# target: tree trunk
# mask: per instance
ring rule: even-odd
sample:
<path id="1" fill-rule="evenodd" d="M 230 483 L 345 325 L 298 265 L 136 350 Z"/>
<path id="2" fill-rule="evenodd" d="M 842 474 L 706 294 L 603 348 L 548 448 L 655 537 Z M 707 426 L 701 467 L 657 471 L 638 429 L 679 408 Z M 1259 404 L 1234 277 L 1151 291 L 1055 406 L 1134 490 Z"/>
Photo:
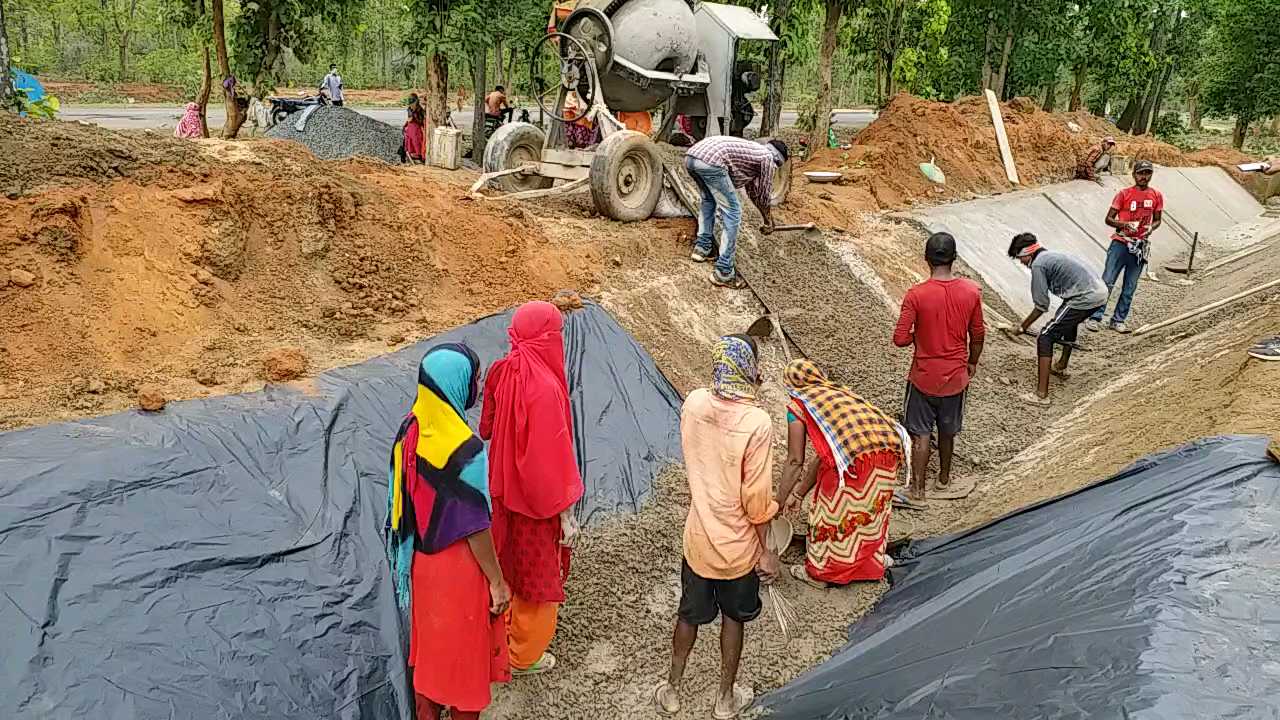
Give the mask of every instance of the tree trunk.
<path id="1" fill-rule="evenodd" d="M 226 118 L 222 133 L 223 139 L 235 139 L 245 119 L 236 100 L 234 85 L 227 82 L 232 76 L 230 68 L 226 42 L 224 18 L 223 0 L 212 0 L 213 37 L 220 77 L 222 81 L 223 95 Z"/>
<path id="2" fill-rule="evenodd" d="M 1198 92 L 1187 95 L 1187 101 L 1189 116 L 1189 128 L 1191 132 L 1196 133 L 1202 132 L 1202 117 Z"/>
<path id="3" fill-rule="evenodd" d="M 4 2 L 0 0 L 0 111 L 6 111 L 12 109 L 15 105 L 14 91 L 11 83 L 10 56 L 8 47 L 4 11 Z"/>
<path id="4" fill-rule="evenodd" d="M 1159 118 L 1161 107 L 1168 84 L 1175 70 L 1176 63 L 1171 60 L 1166 66 L 1163 72 L 1160 76 L 1151 100 L 1150 106 L 1140 118 L 1141 124 L 1140 130 L 1137 134 L 1144 134 L 1152 129 Z"/>
<path id="5" fill-rule="evenodd" d="M 1242 150 L 1244 142 L 1246 138 L 1250 122 L 1238 116 L 1235 125 L 1233 133 L 1233 146 L 1238 150 Z"/>
<path id="6" fill-rule="evenodd" d="M 1133 128 L 1138 112 L 1141 103 L 1139 98 L 1135 95 L 1131 95 L 1120 116 L 1117 122 L 1117 126 L 1121 131 L 1128 132 Z"/>
<path id="7" fill-rule="evenodd" d="M 1076 112 L 1080 110 L 1082 105 L 1082 95 L 1084 83 L 1087 76 L 1087 66 L 1082 63 L 1073 70 L 1073 82 L 1068 109 L 1071 112 Z"/>
<path id="8" fill-rule="evenodd" d="M 1270 128 L 1270 134 L 1274 136 L 1280 136 L 1280 115 L 1277 115 L 1272 118 Z"/>
<path id="9" fill-rule="evenodd" d="M 995 20 L 994 13 L 988 13 L 988 25 L 986 33 L 981 76 L 980 89 L 984 90 L 992 88 L 992 77 L 993 73 L 990 58 L 994 45 L 997 28 Z"/>
<path id="10" fill-rule="evenodd" d="M 209 132 L 207 118 L 207 107 L 212 88 L 211 61 L 208 45 L 202 42 L 202 54 L 203 68 L 202 81 L 197 100 L 202 137 L 209 138 Z"/>
<path id="11" fill-rule="evenodd" d="M 761 136 L 772 136 L 780 126 L 785 77 L 785 60 L 782 54 L 782 41 L 768 44 L 768 77 L 763 105 Z M 782 37 L 782 25 L 789 12 L 791 0 L 779 0 L 774 8 L 772 27 L 774 34 Z"/>
<path id="12" fill-rule="evenodd" d="M 1045 89 L 1045 99 L 1043 105 L 1043 109 L 1047 112 L 1054 112 L 1056 108 L 1056 101 L 1058 84 L 1057 80 L 1059 67 L 1055 66 L 1053 74 Z"/>
<path id="13" fill-rule="evenodd" d="M 825 17 L 820 51 L 819 64 L 820 75 L 818 93 L 816 100 L 816 113 L 814 125 L 809 140 L 810 154 L 815 153 L 820 149 L 826 147 L 832 107 L 832 73 L 839 28 L 844 8 L 844 0 L 825 0 Z"/>
<path id="14" fill-rule="evenodd" d="M 426 84 L 424 90 L 424 101 L 427 114 L 427 121 L 426 130 L 430 138 L 435 127 L 444 125 L 447 116 L 448 68 L 448 59 L 443 53 L 438 51 L 429 55 L 426 60 Z"/>
<path id="15" fill-rule="evenodd" d="M 993 87 L 991 88 L 999 98 L 1003 100 L 1009 62 L 1014 42 L 1014 34 L 1012 20 L 1011 24 L 1007 32 L 1002 52 L 1000 67 L 998 75 L 993 81 Z"/>
<path id="16" fill-rule="evenodd" d="M 119 61 L 120 81 L 125 83 L 128 79 L 128 51 L 131 31 L 126 31 L 122 32 L 119 47 Z"/>
<path id="17" fill-rule="evenodd" d="M 494 42 L 494 62 L 495 84 L 507 86 L 508 82 L 504 72 L 505 69 L 503 59 L 503 43 L 501 37 L 495 37 Z"/>
<path id="18" fill-rule="evenodd" d="M 379 28 L 380 44 L 380 74 L 381 84 L 385 86 L 389 85 L 388 60 L 385 20 L 385 15 L 379 14 L 380 22 Z"/>
<path id="19" fill-rule="evenodd" d="M 481 46 L 474 52 L 473 71 L 473 87 L 474 93 L 472 139 L 472 160 L 478 164 L 482 165 L 486 140 L 484 131 L 485 127 L 484 101 L 486 86 L 486 72 L 487 48 Z"/>

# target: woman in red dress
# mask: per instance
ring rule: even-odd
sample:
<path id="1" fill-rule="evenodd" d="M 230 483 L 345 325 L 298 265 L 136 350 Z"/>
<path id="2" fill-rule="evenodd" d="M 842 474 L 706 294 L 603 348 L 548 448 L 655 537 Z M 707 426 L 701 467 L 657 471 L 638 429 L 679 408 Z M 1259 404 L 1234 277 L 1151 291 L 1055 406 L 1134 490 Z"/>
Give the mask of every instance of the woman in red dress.
<path id="1" fill-rule="evenodd" d="M 426 113 L 417 95 L 411 93 L 407 113 L 407 118 L 403 128 L 403 140 L 406 157 L 424 163 L 426 156 L 425 135 Z"/>
<path id="2" fill-rule="evenodd" d="M 547 650 L 555 633 L 559 605 L 565 600 L 564 583 L 569 568 L 570 544 L 578 529 L 572 510 L 584 491 L 576 459 L 563 349 L 563 316 L 551 302 L 530 302 L 515 310 L 509 331 L 511 351 L 492 365 L 485 383 L 480 435 L 490 441 L 490 488 L 493 501 L 494 537 L 502 569 L 513 593 L 508 628 L 512 675 L 532 675 L 552 669 L 557 661 Z"/>
<path id="3" fill-rule="evenodd" d="M 504 617 L 511 595 L 501 573 L 490 531 L 490 502 L 487 485 L 487 463 L 484 444 L 466 425 L 465 412 L 476 400 L 480 363 L 467 345 L 448 344 L 431 349 L 420 364 L 416 400 L 395 439 L 390 464 L 386 540 L 399 608 L 408 611 L 410 626 L 409 664 L 418 720 L 438 720 L 446 707 L 454 720 L 476 720 L 490 702 L 490 683 L 510 680 Z"/>
<path id="4" fill-rule="evenodd" d="M 809 360 L 795 360 L 784 370 L 784 382 L 791 396 L 788 415 L 788 461 L 777 493 L 780 506 L 794 506 L 812 490 L 814 494 L 810 511 L 805 564 L 791 567 L 791 577 L 816 586 L 843 585 L 856 581 L 881 580 L 890 561 L 885 552 L 897 469 L 904 459 L 902 436 L 891 417 L 847 388 L 829 381 L 823 372 Z M 807 438 L 818 456 L 801 478 Z"/>

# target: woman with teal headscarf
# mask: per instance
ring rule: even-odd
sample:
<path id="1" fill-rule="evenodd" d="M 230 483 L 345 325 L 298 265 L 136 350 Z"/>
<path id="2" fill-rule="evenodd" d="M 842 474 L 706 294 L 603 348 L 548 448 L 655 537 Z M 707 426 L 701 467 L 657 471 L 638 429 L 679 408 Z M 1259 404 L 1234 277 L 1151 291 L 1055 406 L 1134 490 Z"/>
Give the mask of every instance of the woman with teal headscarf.
<path id="1" fill-rule="evenodd" d="M 477 400 L 480 363 L 474 352 L 462 344 L 446 344 L 431 349 L 420 363 L 416 398 L 395 439 L 390 463 L 386 539 L 398 604 L 410 615 L 409 665 L 420 720 L 438 720 L 446 707 L 455 720 L 475 719 L 490 703 L 490 683 L 511 679 L 504 618 L 512 594 L 501 572 L 490 531 L 492 507 L 488 486 L 488 464 L 484 444 L 468 427 L 464 414 Z"/>

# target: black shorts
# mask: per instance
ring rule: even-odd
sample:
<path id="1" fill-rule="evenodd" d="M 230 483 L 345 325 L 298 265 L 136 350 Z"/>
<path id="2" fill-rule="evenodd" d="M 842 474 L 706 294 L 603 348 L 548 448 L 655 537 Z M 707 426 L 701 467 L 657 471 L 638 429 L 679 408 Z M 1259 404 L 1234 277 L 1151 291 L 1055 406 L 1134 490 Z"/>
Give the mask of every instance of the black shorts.
<path id="1" fill-rule="evenodd" d="M 682 591 L 677 616 L 689 625 L 700 626 L 713 622 L 720 613 L 733 620 L 744 623 L 757 619 L 762 610 L 759 579 L 754 570 L 743 577 L 731 580 L 710 580 L 697 575 L 684 560 L 682 564 Z"/>
<path id="2" fill-rule="evenodd" d="M 962 430 L 964 409 L 965 392 L 950 396 L 932 396 L 921 391 L 908 380 L 904 402 L 905 426 L 909 434 L 916 437 L 931 435 L 936 428 L 940 434 L 951 435 L 959 434 Z"/>
<path id="3" fill-rule="evenodd" d="M 330 102 L 332 103 L 331 104 L 336 107 L 343 107 L 344 105 L 344 101 L 342 100 L 334 100 Z"/>
<path id="4" fill-rule="evenodd" d="M 1052 357 L 1054 344 L 1077 343 L 1079 325 L 1091 317 L 1099 308 L 1081 309 L 1069 308 L 1065 303 L 1059 307 L 1057 313 L 1052 320 L 1041 329 L 1037 339 L 1037 353 L 1039 357 Z"/>

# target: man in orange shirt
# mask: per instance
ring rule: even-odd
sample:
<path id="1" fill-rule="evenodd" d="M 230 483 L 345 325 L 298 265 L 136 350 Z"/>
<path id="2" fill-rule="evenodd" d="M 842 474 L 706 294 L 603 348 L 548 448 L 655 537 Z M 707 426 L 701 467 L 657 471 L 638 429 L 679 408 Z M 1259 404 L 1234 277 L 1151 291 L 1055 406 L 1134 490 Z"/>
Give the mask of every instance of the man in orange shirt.
<path id="1" fill-rule="evenodd" d="M 687 659 L 697 638 L 698 628 L 721 617 L 721 678 L 712 716 L 724 720 L 735 717 L 754 700 L 750 689 L 735 685 L 743 643 L 745 625 L 761 613 L 760 584 L 771 582 L 778 575 L 779 559 L 767 544 L 769 524 L 779 509 L 771 494 L 773 425 L 767 413 L 755 398 L 760 384 L 754 340 L 742 335 L 724 337 L 716 344 L 712 388 L 693 391 L 684 404 L 681 421 L 682 443 L 691 496 L 683 543 L 682 592 L 673 639 L 673 655 L 668 681 L 658 685 L 654 698 L 659 711 L 672 715 L 680 710 L 680 690 Z"/>

